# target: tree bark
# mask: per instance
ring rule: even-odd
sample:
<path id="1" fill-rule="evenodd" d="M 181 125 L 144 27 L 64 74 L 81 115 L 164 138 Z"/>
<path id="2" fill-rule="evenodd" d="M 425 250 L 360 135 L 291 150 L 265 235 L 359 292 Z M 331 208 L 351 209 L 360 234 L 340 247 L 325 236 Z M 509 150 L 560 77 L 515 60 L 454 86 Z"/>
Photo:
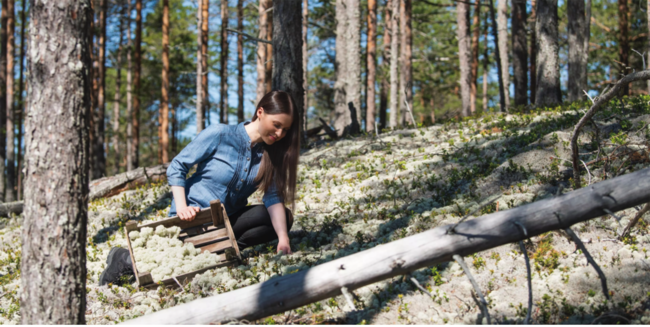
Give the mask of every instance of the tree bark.
<path id="1" fill-rule="evenodd" d="M 228 124 L 228 109 L 229 111 L 228 99 L 228 36 L 227 32 L 229 15 L 228 10 L 228 0 L 221 0 L 221 35 L 220 74 L 221 80 L 220 99 L 221 97 L 220 106 L 220 122 L 224 124 Z"/>
<path id="2" fill-rule="evenodd" d="M 29 50 L 29 111 L 26 124 L 26 187 L 25 214 L 22 238 L 21 289 L 21 324 L 84 324 L 86 307 L 86 236 L 89 169 L 89 146 L 90 82 L 88 75 L 91 63 L 87 45 L 92 17 L 92 9 L 88 0 L 63 0 L 53 1 L 33 0 L 30 12 L 30 39 L 39 41 Z"/>
<path id="3" fill-rule="evenodd" d="M 136 15 L 135 40 L 133 58 L 134 63 L 133 72 L 133 87 L 135 95 L 133 99 L 131 122 L 132 126 L 131 153 L 131 168 L 134 169 L 139 166 L 139 128 L 140 106 L 141 81 L 140 80 L 142 56 L 141 50 L 142 36 L 142 0 L 136 0 Z"/>
<path id="4" fill-rule="evenodd" d="M 25 37 L 25 32 L 27 23 L 26 18 L 26 12 L 27 2 L 26 0 L 22 0 L 21 15 L 21 34 L 19 74 L 19 84 L 18 101 L 19 111 L 17 125 L 18 125 L 17 146 L 17 166 L 16 180 L 17 190 L 17 198 L 18 200 L 22 199 L 22 180 L 23 182 L 22 173 L 22 143 L 23 127 L 24 99 L 23 97 L 24 85 Z"/>
<path id="5" fill-rule="evenodd" d="M 568 28 L 568 35 L 569 59 L 568 68 L 569 72 L 568 79 L 568 101 L 572 102 L 580 100 L 583 96 L 583 90 L 587 92 L 587 71 L 586 62 L 583 61 L 584 53 L 588 51 L 588 48 L 585 48 L 585 38 L 588 38 L 589 29 L 585 27 L 587 23 L 585 12 L 585 4 L 584 0 L 576 0 L 567 2 Z"/>
<path id="6" fill-rule="evenodd" d="M 255 105 L 257 105 L 261 99 L 266 93 L 266 65 L 267 57 L 267 44 L 259 42 L 257 44 L 256 68 L 257 72 L 257 79 L 256 98 Z M 260 0 L 258 8 L 258 16 L 259 32 L 258 37 L 259 39 L 268 40 L 267 30 L 268 28 L 268 13 L 265 12 L 268 8 L 269 4 L 268 0 Z"/>
<path id="7" fill-rule="evenodd" d="M 208 52 L 209 38 L 209 10 L 210 0 L 202 0 L 202 23 L 201 27 L 202 31 L 201 36 L 202 37 L 201 48 L 202 53 L 201 60 L 202 69 L 201 80 L 202 85 L 201 89 L 202 93 L 202 107 L 201 109 L 203 118 L 202 125 L 205 129 L 206 116 L 209 122 L 209 111 L 210 105 L 209 101 L 208 78 L 208 60 L 209 56 Z"/>
<path id="8" fill-rule="evenodd" d="M 237 52 L 238 80 L 238 107 L 237 111 L 238 123 L 244 122 L 244 86 L 243 49 L 243 35 L 238 33 L 237 38 Z M 238 26 L 237 28 L 240 33 L 243 33 L 243 7 L 242 0 L 238 0 L 237 5 L 237 12 Z"/>
<path id="9" fill-rule="evenodd" d="M 485 46 L 484 44 L 483 65 L 483 75 L 482 104 L 483 112 L 488 112 L 488 71 L 489 67 L 488 66 L 489 62 L 488 49 L 488 28 L 489 30 L 488 21 L 488 12 L 485 16 L 484 29 L 484 38 Z"/>
<path id="10" fill-rule="evenodd" d="M 503 82 L 505 106 L 505 110 L 501 108 L 502 111 L 508 111 L 510 106 L 509 97 L 509 86 L 510 82 L 509 77 L 509 66 L 508 47 L 507 8 L 507 0 L 498 0 L 498 15 L 497 19 L 498 31 L 498 40 L 499 44 L 498 46 L 500 62 L 501 78 Z"/>
<path id="11" fill-rule="evenodd" d="M 618 0 L 618 13 L 619 33 L 618 37 L 619 53 L 619 61 L 623 64 L 619 64 L 619 76 L 624 76 L 628 74 L 630 45 L 629 42 L 629 31 L 628 14 L 629 16 L 628 0 Z M 629 85 L 625 85 L 622 89 L 620 96 L 629 95 Z"/>
<path id="12" fill-rule="evenodd" d="M 95 143 L 90 146 L 94 146 L 93 154 L 94 154 L 91 174 L 91 178 L 99 178 L 106 175 L 106 160 L 104 144 L 105 136 L 105 102 L 106 50 L 106 34 L 107 12 L 107 0 L 99 0 L 99 14 L 98 23 L 99 33 L 98 42 L 97 93 L 97 114 L 95 122 Z"/>
<path id="13" fill-rule="evenodd" d="M 7 8 L 8 4 L 8 0 L 2 0 L 2 6 L 0 20 L 1 27 L 0 28 L 0 173 L 3 177 L 0 177 L 0 200 L 5 199 L 5 179 L 4 173 L 6 168 L 5 164 L 7 144 L 6 137 L 6 127 L 7 113 L 6 109 L 7 99 L 7 57 L 8 56 L 7 49 L 7 28 L 7 17 L 8 13 Z"/>
<path id="14" fill-rule="evenodd" d="M 169 31 L 170 27 L 169 16 L 169 0 L 162 0 L 163 10 L 162 39 L 162 62 L 163 66 L 162 75 L 161 103 L 160 107 L 161 127 L 161 155 L 160 162 L 165 163 L 170 161 L 168 152 L 169 144 L 169 68 Z"/>
<path id="15" fill-rule="evenodd" d="M 398 70 L 399 46 L 399 28 L 398 24 L 399 12 L 399 4 L 400 0 L 392 0 L 391 27 L 391 37 L 390 60 L 390 89 L 389 98 L 390 118 L 389 127 L 392 129 L 397 127 L 398 112 L 399 108 L 398 101 L 399 94 L 398 93 Z"/>
<path id="16" fill-rule="evenodd" d="M 527 50 L 526 19 L 527 21 L 526 8 L 526 0 L 512 0 L 512 16 L 511 20 L 512 32 L 513 62 L 514 84 L 514 102 L 516 106 L 526 106 L 528 98 L 527 92 L 528 88 L 527 66 L 528 62 Z"/>
<path id="17" fill-rule="evenodd" d="M 309 0 L 303 0 L 302 7 L 302 47 L 303 79 L 304 101 L 304 105 L 302 119 L 301 123 L 303 127 L 301 129 L 305 132 L 301 135 L 302 137 L 301 144 L 307 144 L 307 139 L 306 132 L 308 129 L 308 119 L 309 97 L 308 65 L 308 60 L 309 56 L 308 51 L 308 31 L 309 9 Z"/>
<path id="18" fill-rule="evenodd" d="M 471 73 L 470 106 L 470 111 L 472 115 L 476 110 L 477 89 L 477 85 L 479 62 L 479 47 L 480 25 L 480 14 L 481 10 L 480 1 L 476 1 L 474 8 L 474 14 L 472 24 L 471 52 L 472 59 L 471 64 Z"/>
<path id="19" fill-rule="evenodd" d="M 114 65 L 116 73 L 113 109 L 113 121 L 112 128 L 113 136 L 112 140 L 114 153 L 114 175 L 119 173 L 121 157 L 119 142 L 120 115 L 121 103 L 122 54 L 123 48 L 123 40 L 125 24 L 125 18 L 127 9 L 126 5 L 122 4 L 119 31 L 119 42 L 114 61 Z"/>
<path id="20" fill-rule="evenodd" d="M 265 94 L 272 90 L 272 83 L 273 61 L 273 46 L 270 44 L 266 44 L 266 50 L 265 73 L 265 85 L 266 89 Z M 266 40 L 273 40 L 273 20 L 274 14 L 271 12 L 266 14 L 267 24 L 266 33 L 267 31 Z M 274 6 L 273 0 L 261 0 L 262 1 L 266 1 L 267 10 L 273 8 Z"/>
<path id="21" fill-rule="evenodd" d="M 361 117 L 360 106 L 361 70 L 359 54 L 360 50 L 359 37 L 359 0 L 336 0 L 336 19 L 337 23 L 336 30 L 336 81 L 334 85 L 334 96 L 335 112 L 334 127 L 339 137 L 350 134 L 357 134 L 360 130 L 360 123 Z"/>
<path id="22" fill-rule="evenodd" d="M 131 21 L 132 23 L 131 14 L 133 9 L 132 0 L 127 0 L 127 10 L 128 14 L 126 15 L 127 21 L 126 35 L 127 43 L 126 51 L 127 71 L 126 98 L 126 105 L 127 109 L 126 116 L 126 120 L 127 124 L 126 131 L 127 136 L 126 141 L 126 171 L 133 170 L 133 160 L 132 158 L 134 153 L 133 148 L 133 119 L 132 121 L 133 113 L 133 94 L 132 90 L 133 84 L 133 60 L 132 56 L 133 48 L 133 41 L 131 35 Z"/>
<path id="23" fill-rule="evenodd" d="M 293 274 L 283 276 L 264 282 L 166 309 L 128 321 L 127 324 L 203 324 L 247 320 L 252 321 L 300 307 L 304 305 L 339 295 L 344 286 L 350 291 L 394 276 L 405 275 L 412 271 L 452 260 L 453 255 L 464 256 L 522 240 L 554 230 L 568 228 L 575 224 L 602 216 L 605 208 L 614 212 L 650 201 L 650 169 L 646 169 L 593 185 L 594 189 L 577 190 L 559 197 L 539 201 L 509 210 L 497 212 L 461 223 L 450 232 L 451 225 L 446 225 L 328 262 Z M 617 200 L 610 205 L 604 194 L 608 195 Z M 519 230 L 519 224 L 526 230 L 526 235 Z"/>
<path id="24" fill-rule="evenodd" d="M 197 78 L 196 83 L 197 89 L 196 114 L 197 136 L 205 127 L 205 122 L 203 100 L 203 93 L 202 86 L 203 88 L 202 78 L 204 71 L 202 56 L 203 56 L 203 49 L 202 45 L 203 41 L 203 13 L 204 1 L 208 2 L 210 0 L 198 0 L 197 15 L 197 65 Z"/>
<path id="25" fill-rule="evenodd" d="M 536 106 L 547 106 L 561 103 L 558 43 L 558 13 L 557 0 L 537 0 L 536 33 L 538 38 L 537 43 L 537 77 Z"/>
<path id="26" fill-rule="evenodd" d="M 460 85 L 461 101 L 462 105 L 461 110 L 461 115 L 464 117 L 471 115 L 470 97 L 471 85 L 471 73 L 470 66 L 471 62 L 470 49 L 469 23 L 467 17 L 469 9 L 469 4 L 464 2 L 457 2 L 456 7 L 457 29 L 456 29 L 458 44 L 458 51 L 460 71 Z"/>
<path id="27" fill-rule="evenodd" d="M 403 93 L 406 87 L 405 84 L 405 73 L 401 68 L 405 66 L 404 57 L 404 33 L 405 28 L 404 24 L 405 18 L 405 0 L 399 0 L 399 17 L 398 21 L 399 27 L 399 45 L 400 51 L 398 59 L 398 77 L 397 100 L 397 126 L 405 126 L 406 107 L 404 101 L 404 97 Z"/>
<path id="28" fill-rule="evenodd" d="M 403 12 L 400 12 L 402 18 L 401 21 L 401 53 L 402 63 L 401 76 L 403 76 L 403 86 L 400 90 L 401 95 L 405 95 L 399 106 L 404 109 L 399 111 L 402 113 L 402 123 L 412 118 L 410 115 L 408 119 L 407 118 L 409 107 L 412 115 L 413 105 L 413 84 L 412 61 L 412 4 L 411 0 L 401 0 Z M 411 121 L 413 126 L 417 126 L 416 121 Z"/>
<path id="29" fill-rule="evenodd" d="M 6 189 L 4 198 L 5 202 L 10 202 L 15 201 L 15 169 L 14 140 L 15 136 L 14 129 L 14 77 L 15 25 L 15 0 L 7 0 L 7 42 L 6 93 L 6 158 L 7 162 L 6 171 Z"/>
<path id="30" fill-rule="evenodd" d="M 375 131 L 375 112 L 376 108 L 375 95 L 376 71 L 376 50 L 377 28 L 377 0 L 368 0 L 368 8 L 367 23 L 368 27 L 367 38 L 367 61 L 366 112 L 366 132 L 370 133 Z"/>
<path id="31" fill-rule="evenodd" d="M 537 59 L 537 43 L 536 20 L 536 12 L 537 8 L 536 3 L 537 0 L 531 0 L 531 13 L 529 21 L 533 26 L 531 29 L 530 48 L 529 53 L 530 57 L 529 70 L 530 86 L 529 84 L 530 95 L 529 102 L 532 104 L 536 103 L 537 77 Z"/>
<path id="32" fill-rule="evenodd" d="M 388 92 L 390 87 L 388 75 L 386 69 L 391 60 L 390 58 L 390 54 L 392 27 L 392 0 L 387 0 L 385 5 L 383 18 L 384 22 L 384 31 L 382 43 L 382 64 L 380 67 L 382 78 L 380 84 L 380 93 L 379 116 L 379 131 L 387 127 L 387 118 Z"/>
<path id="33" fill-rule="evenodd" d="M 302 43 L 302 20 L 301 1 L 275 1 L 273 8 L 273 21 L 278 23 L 273 27 L 273 70 L 272 74 L 273 78 L 273 90 L 281 90 L 288 93 L 293 97 L 295 108 L 304 108 L 304 103 Z M 299 116 L 298 122 L 302 121 L 302 110 L 298 110 Z M 299 135 L 303 134 L 302 126 L 299 124 Z"/>
<path id="34" fill-rule="evenodd" d="M 648 51 L 647 49 L 648 57 L 646 67 L 646 68 L 650 67 L 650 9 L 650 0 L 648 0 L 647 3 L 646 11 L 647 15 L 647 23 L 648 31 L 647 29 L 648 43 Z M 650 94 L 650 80 L 647 81 L 648 94 Z M 588 0 L 589 11 L 589 15 L 591 12 L 591 0 Z"/>

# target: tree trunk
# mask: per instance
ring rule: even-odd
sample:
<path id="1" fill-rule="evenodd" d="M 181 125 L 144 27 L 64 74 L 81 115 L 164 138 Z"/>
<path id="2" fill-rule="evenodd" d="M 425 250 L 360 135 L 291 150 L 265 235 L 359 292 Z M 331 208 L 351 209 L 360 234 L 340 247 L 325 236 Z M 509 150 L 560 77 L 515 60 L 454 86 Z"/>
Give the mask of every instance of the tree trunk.
<path id="1" fill-rule="evenodd" d="M 106 35 L 107 13 L 107 0 L 100 0 L 99 5 L 99 16 L 98 20 L 99 28 L 98 46 L 97 89 L 97 114 L 95 124 L 95 143 L 90 146 L 94 147 L 93 154 L 94 152 L 92 168 L 91 178 L 99 178 L 106 175 L 106 159 L 104 146 L 105 132 L 105 103 L 106 49 Z"/>
<path id="2" fill-rule="evenodd" d="M 203 62 L 202 58 L 203 54 L 202 44 L 203 40 L 203 14 L 204 0 L 199 0 L 198 0 L 197 15 L 197 65 L 197 76 L 196 85 L 197 89 L 196 114 L 196 118 L 197 136 L 205 127 L 204 108 L 203 104 L 204 98 L 203 100 L 202 77 L 204 73 L 203 68 Z M 210 0 L 205 0 L 207 2 Z"/>
<path id="3" fill-rule="evenodd" d="M 647 15 L 647 23 L 648 31 L 647 29 L 648 43 L 648 50 L 647 48 L 648 57 L 646 67 L 647 70 L 650 64 L 650 0 L 648 0 L 646 9 Z M 647 83 L 648 90 L 648 94 L 650 94 L 650 80 L 648 80 Z M 587 0 L 589 1 L 589 13 L 590 15 L 591 7 L 591 0 Z"/>
<path id="4" fill-rule="evenodd" d="M 133 157 L 134 153 L 133 146 L 133 119 L 132 121 L 133 113 L 133 94 L 132 90 L 133 84 L 133 60 L 132 56 L 133 48 L 133 41 L 131 37 L 131 26 L 132 0 L 125 0 L 128 2 L 127 7 L 127 24 L 126 33 L 127 45 L 126 49 L 127 59 L 127 71 L 126 100 L 127 111 L 126 116 L 127 125 L 126 154 L 126 171 L 133 170 L 134 168 L 133 163 Z"/>
<path id="5" fill-rule="evenodd" d="M 162 133 L 161 146 L 162 154 L 160 162 L 165 163 L 170 162 L 168 150 L 169 144 L 169 69 L 170 71 L 169 62 L 169 31 L 170 27 L 169 16 L 169 0 L 162 0 L 163 9 L 162 40 L 162 62 L 163 66 L 162 75 L 161 103 L 160 107 L 161 127 L 161 135 Z"/>
<path id="6" fill-rule="evenodd" d="M 526 20 L 527 19 L 526 10 L 526 0 L 512 0 L 512 17 L 511 21 L 512 31 L 513 62 L 514 84 L 514 102 L 516 106 L 526 106 L 528 97 L 527 92 L 528 88 L 527 67 L 528 62 L 527 49 Z"/>
<path id="7" fill-rule="evenodd" d="M 201 89 L 202 93 L 201 97 L 202 99 L 202 106 L 201 110 L 203 119 L 202 123 L 203 128 L 205 128 L 206 116 L 209 122 L 210 113 L 209 112 L 210 105 L 209 101 L 208 78 L 208 60 L 209 56 L 208 52 L 209 38 L 209 10 L 210 0 L 202 0 L 202 25 L 201 27 L 202 31 L 201 35 L 202 39 L 201 46 L 202 55 L 201 56 L 201 64 L 202 68 L 201 81 L 202 85 Z"/>
<path id="8" fill-rule="evenodd" d="M 536 106 L 547 106 L 561 103 L 558 45 L 558 29 L 557 0 L 537 0 L 536 33 L 538 38 L 537 43 L 537 77 Z"/>
<path id="9" fill-rule="evenodd" d="M 397 101 L 397 108 L 398 106 L 397 115 L 398 113 L 397 122 L 397 126 L 405 126 L 406 107 L 404 101 L 404 92 L 406 88 L 405 83 L 405 73 L 401 68 L 405 66 L 404 59 L 404 33 L 405 25 L 404 27 L 405 15 L 405 0 L 399 0 L 399 17 L 398 21 L 399 27 L 399 48 L 400 48 L 398 60 L 398 76 Z"/>
<path id="10" fill-rule="evenodd" d="M 583 90 L 587 92 L 587 71 L 586 63 L 583 62 L 584 53 L 589 50 L 585 47 L 585 32 L 589 32 L 585 29 L 587 22 L 585 12 L 585 4 L 584 0 L 574 0 L 567 3 L 568 25 L 568 45 L 569 49 L 568 78 L 568 101 L 572 102 L 580 100 L 583 96 Z"/>
<path id="11" fill-rule="evenodd" d="M 265 94 L 272 90 L 272 83 L 273 61 L 273 48 L 271 44 L 266 44 L 266 50 L 265 73 L 265 88 L 266 86 Z M 272 12 L 267 14 L 266 40 L 273 40 L 273 18 L 274 16 Z M 262 1 L 266 1 L 267 10 L 273 8 L 274 6 L 273 0 L 260 0 Z"/>
<path id="12" fill-rule="evenodd" d="M 501 107 L 501 111 L 508 111 L 510 105 L 509 100 L 509 68 L 508 45 L 507 8 L 507 0 L 498 0 L 498 16 L 497 20 L 498 30 L 498 47 L 500 62 L 501 78 L 503 82 L 505 106 L 505 110 Z"/>
<path id="13" fill-rule="evenodd" d="M 529 50 L 530 60 L 529 66 L 530 72 L 529 71 L 530 84 L 529 88 L 530 92 L 530 97 L 529 101 L 532 105 L 536 103 L 537 77 L 536 71 L 537 65 L 537 43 L 536 20 L 536 13 L 537 9 L 536 2 L 538 0 L 531 0 L 531 13 L 529 21 L 533 26 L 531 29 L 530 52 Z"/>
<path id="14" fill-rule="evenodd" d="M 369 133 L 374 132 L 375 126 L 375 112 L 376 108 L 375 95 L 376 71 L 376 50 L 377 28 L 377 0 L 368 0 L 368 8 L 367 23 L 368 27 L 367 38 L 367 63 L 366 110 L 366 131 Z"/>
<path id="15" fill-rule="evenodd" d="M 488 71 L 489 67 L 488 66 L 489 62 L 488 43 L 488 28 L 489 30 L 488 21 L 488 12 L 485 16 L 484 29 L 484 38 L 485 46 L 484 44 L 483 65 L 482 102 L 483 111 L 485 114 L 488 110 Z"/>
<path id="16" fill-rule="evenodd" d="M 386 3 L 383 16 L 384 22 L 384 31 L 382 43 L 382 64 L 380 67 L 382 78 L 380 84 L 380 93 L 379 116 L 379 131 L 387 127 L 387 119 L 388 91 L 390 87 L 389 80 L 387 75 L 386 68 L 390 62 L 390 52 L 392 28 L 392 0 L 387 0 Z"/>
<path id="17" fill-rule="evenodd" d="M 351 291 L 396 276 L 405 275 L 418 269 L 450 261 L 454 255 L 464 256 L 522 240 L 550 231 L 569 228 L 575 224 L 599 217 L 604 214 L 603 203 L 614 203 L 607 208 L 613 212 L 650 202 L 650 190 L 647 182 L 650 177 L 650 170 L 646 169 L 593 185 L 593 189 L 580 189 L 559 197 L 539 201 L 509 210 L 497 212 L 455 225 L 445 225 L 315 266 L 296 273 L 274 278 L 268 281 L 165 309 L 128 321 L 127 324 L 204 324 L 246 320 L 252 321 L 301 307 L 314 302 L 340 295 L 344 287 Z M 617 201 L 606 201 L 601 194 L 611 195 Z M 520 228 L 524 229 L 526 234 L 522 233 Z"/>
<path id="18" fill-rule="evenodd" d="M 470 101 L 470 111 L 472 115 L 476 110 L 477 88 L 478 71 L 479 63 L 479 47 L 480 25 L 480 11 L 481 6 L 480 1 L 476 1 L 474 8 L 474 14 L 472 24 L 471 52 L 472 59 L 471 64 L 471 78 Z"/>
<path id="19" fill-rule="evenodd" d="M 302 51 L 302 22 L 301 1 L 275 1 L 273 8 L 273 21 L 278 23 L 274 26 L 272 39 L 273 45 L 273 70 L 272 74 L 273 78 L 273 90 L 281 90 L 288 93 L 293 97 L 295 108 L 304 108 L 303 70 L 302 69 L 303 64 Z M 302 110 L 298 110 L 299 116 L 298 122 L 302 121 Z M 299 124 L 299 135 L 303 134 L 302 128 Z"/>
<path id="20" fill-rule="evenodd" d="M 628 4 L 628 0 L 618 0 L 618 13 L 619 33 L 618 37 L 620 69 L 619 70 L 619 76 L 624 76 L 628 74 L 630 45 L 629 42 L 629 30 L 628 17 L 629 13 Z M 630 94 L 629 89 L 629 85 L 625 85 L 622 90 L 621 95 L 622 96 Z"/>
<path id="21" fill-rule="evenodd" d="M 120 170 L 120 166 L 121 156 L 119 142 L 120 113 L 121 103 L 121 81 L 123 41 L 125 23 L 125 19 L 127 7 L 122 4 L 122 8 L 120 20 L 119 33 L 119 39 L 118 48 L 115 56 L 114 67 L 116 71 L 115 86 L 113 109 L 113 122 L 112 126 L 113 138 L 112 140 L 114 153 L 114 169 L 115 171 L 113 175 L 118 174 Z"/>
<path id="22" fill-rule="evenodd" d="M 257 105 L 261 99 L 266 93 L 266 71 L 267 51 L 267 44 L 259 42 L 257 44 L 256 68 L 257 72 L 257 79 L 256 98 L 255 105 Z M 268 40 L 267 32 L 268 26 L 268 14 L 266 11 L 269 5 L 268 0 L 260 0 L 258 7 L 258 16 L 259 32 L 258 37 L 259 39 Z"/>
<path id="23" fill-rule="evenodd" d="M 131 118 L 132 124 L 132 137 L 131 168 L 134 169 L 139 166 L 139 128 L 140 106 L 141 80 L 140 82 L 142 55 L 141 51 L 142 35 L 142 0 L 136 0 L 136 18 L 135 41 L 133 57 L 134 61 L 133 74 L 133 87 L 135 95 L 133 98 L 132 114 Z"/>
<path id="24" fill-rule="evenodd" d="M 303 0 L 302 7 L 302 48 L 303 70 L 303 88 L 305 93 L 304 98 L 304 105 L 302 119 L 301 123 L 303 127 L 302 127 L 305 132 L 302 136 L 301 144 L 307 144 L 307 139 L 306 132 L 308 129 L 308 119 L 309 97 L 308 65 L 308 30 L 309 8 L 309 0 Z"/>
<path id="25" fill-rule="evenodd" d="M 390 118 L 389 127 L 394 128 L 397 126 L 398 112 L 398 74 L 399 42 L 399 27 L 398 22 L 399 14 L 400 0 L 392 0 L 391 27 L 391 38 L 390 61 L 390 91 L 389 96 L 390 106 Z"/>
<path id="26" fill-rule="evenodd" d="M 237 8 L 238 30 L 240 32 L 237 36 L 237 52 L 238 80 L 238 107 L 237 111 L 238 123 L 244 122 L 244 85 L 243 50 L 243 36 L 241 33 L 243 33 L 243 7 L 242 0 L 238 0 L 237 4 Z"/>
<path id="27" fill-rule="evenodd" d="M 464 118 L 471 114 L 470 102 L 471 78 L 470 62 L 471 64 L 470 51 L 470 46 L 469 23 L 467 17 L 469 9 L 469 5 L 467 2 L 456 2 L 457 29 L 456 29 L 458 44 L 458 49 L 460 72 L 460 77 L 461 103 L 462 101 L 461 113 Z"/>
<path id="28" fill-rule="evenodd" d="M 15 169 L 14 140 L 15 136 L 14 129 L 14 74 L 15 20 L 15 0 L 7 0 L 7 39 L 6 96 L 6 158 L 7 162 L 6 171 L 6 189 L 4 198 L 5 202 L 10 202 L 15 201 Z"/>
<path id="29" fill-rule="evenodd" d="M 227 32 L 229 15 L 228 10 L 228 0 L 221 0 L 221 49 L 220 60 L 221 66 L 220 65 L 221 86 L 220 95 L 221 99 L 220 104 L 220 122 L 224 124 L 228 124 L 228 111 L 229 107 L 228 102 L 228 51 L 228 36 Z"/>
<path id="30" fill-rule="evenodd" d="M 17 166 L 16 180 L 17 190 L 17 198 L 18 200 L 22 199 L 22 161 L 22 144 L 23 126 L 24 100 L 23 96 L 24 86 L 24 78 L 25 40 L 25 32 L 27 23 L 26 18 L 26 10 L 27 2 L 26 0 L 22 0 L 21 15 L 21 34 L 19 74 L 19 84 L 18 101 L 19 111 L 17 124 L 18 129 L 17 142 Z"/>
<path id="31" fill-rule="evenodd" d="M 412 56 L 412 4 L 411 0 L 401 0 L 403 11 L 400 12 L 401 16 L 401 44 L 400 46 L 402 50 L 400 54 L 402 59 L 401 72 L 402 79 L 404 83 L 402 88 L 399 91 L 404 98 L 399 102 L 401 103 L 400 107 L 405 109 L 400 111 L 402 114 L 402 123 L 410 119 L 413 126 L 417 126 L 416 122 L 412 121 L 412 117 L 409 115 L 407 120 L 408 110 L 411 110 L 411 115 L 413 108 L 413 91 Z"/>
<path id="32" fill-rule="evenodd" d="M 359 37 L 359 0 L 336 0 L 336 7 L 336 81 L 334 85 L 334 96 L 335 112 L 334 127 L 339 137 L 350 134 L 357 134 L 360 130 L 360 122 L 361 118 L 360 105 L 360 89 L 361 84 L 360 71 L 361 71 L 359 54 L 360 50 Z"/>
<path id="33" fill-rule="evenodd" d="M 21 285 L 21 324 L 84 324 L 86 307 L 86 234 L 88 198 L 89 162 L 88 124 L 90 109 L 90 82 L 88 75 L 91 63 L 87 45 L 92 17 L 92 9 L 88 0 L 63 0 L 53 1 L 33 0 L 30 12 L 30 40 L 38 40 L 41 46 L 29 47 L 29 111 L 26 124 L 26 182 L 25 216 L 22 237 Z"/>
<path id="34" fill-rule="evenodd" d="M 494 53 L 495 57 L 495 61 L 497 65 L 497 76 L 499 88 L 500 107 L 500 111 L 503 112 L 507 111 L 506 106 L 505 84 L 503 79 L 502 68 L 502 64 L 499 47 L 499 35 L 497 25 L 497 21 L 495 17 L 495 12 L 494 7 L 493 0 L 490 0 L 490 13 L 492 21 L 492 27 L 494 42 L 495 49 Z"/>
<path id="35" fill-rule="evenodd" d="M 2 0 L 2 6 L 0 20 L 2 26 L 0 28 L 0 176 L 0 200 L 5 199 L 5 178 L 4 174 L 5 170 L 5 164 L 7 143 L 6 136 L 6 127 L 7 113 L 6 109 L 7 99 L 7 57 L 8 56 L 7 49 L 7 18 L 8 14 L 7 7 L 8 0 Z"/>

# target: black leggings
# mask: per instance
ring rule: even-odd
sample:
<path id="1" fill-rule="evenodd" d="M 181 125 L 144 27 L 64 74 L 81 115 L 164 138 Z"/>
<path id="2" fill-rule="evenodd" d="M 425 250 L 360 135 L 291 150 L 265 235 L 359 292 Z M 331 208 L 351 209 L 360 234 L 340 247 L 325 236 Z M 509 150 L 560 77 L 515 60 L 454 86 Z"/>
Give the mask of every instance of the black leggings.
<path id="1" fill-rule="evenodd" d="M 247 247 L 253 246 L 276 240 L 278 237 L 273 227 L 268 210 L 264 205 L 247 206 L 230 216 L 229 217 L 240 251 Z M 291 229 L 293 222 L 293 216 L 290 210 L 285 207 L 285 211 L 287 222 L 287 232 Z"/>

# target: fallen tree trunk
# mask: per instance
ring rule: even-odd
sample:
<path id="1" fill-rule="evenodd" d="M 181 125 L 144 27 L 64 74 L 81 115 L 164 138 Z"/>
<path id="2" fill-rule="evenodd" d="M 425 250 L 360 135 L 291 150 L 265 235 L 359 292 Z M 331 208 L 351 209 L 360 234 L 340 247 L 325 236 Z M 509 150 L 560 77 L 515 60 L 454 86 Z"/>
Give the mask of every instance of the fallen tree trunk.
<path id="1" fill-rule="evenodd" d="M 351 290 L 395 276 L 451 260 L 454 254 L 464 256 L 528 238 L 548 231 L 567 228 L 574 224 L 605 215 L 605 210 L 615 212 L 650 201 L 650 168 L 591 185 L 552 199 L 543 200 L 509 210 L 498 212 L 460 223 L 450 233 L 451 225 L 443 226 L 348 256 L 293 274 L 272 279 L 262 283 L 180 305 L 131 320 L 126 324 L 206 324 L 246 319 L 250 321 L 296 308 L 341 294 L 341 287 Z M 525 236 L 518 226 L 523 226 L 527 232 Z"/>
<path id="2" fill-rule="evenodd" d="M 91 181 L 89 184 L 90 191 L 89 196 L 89 201 L 104 197 L 109 197 L 120 193 L 127 190 L 132 189 L 150 182 L 154 182 L 166 180 L 166 173 L 169 163 L 151 167 L 142 167 L 120 174 L 108 177 L 105 177 Z M 18 201 L 7 203 L 0 203 L 0 217 L 7 217 L 10 213 L 20 214 L 23 210 L 23 201 Z"/>

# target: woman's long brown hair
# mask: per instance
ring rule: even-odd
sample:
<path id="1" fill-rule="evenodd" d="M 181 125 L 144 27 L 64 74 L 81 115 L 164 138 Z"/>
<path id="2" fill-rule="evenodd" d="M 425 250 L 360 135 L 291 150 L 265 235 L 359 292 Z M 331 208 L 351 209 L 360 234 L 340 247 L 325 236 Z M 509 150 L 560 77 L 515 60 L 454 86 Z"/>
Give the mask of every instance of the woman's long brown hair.
<path id="1" fill-rule="evenodd" d="M 263 150 L 263 155 L 258 174 L 255 179 L 256 182 L 260 182 L 259 188 L 266 192 L 274 180 L 278 194 L 285 203 L 291 203 L 292 211 L 294 211 L 295 205 L 295 194 L 300 146 L 298 108 L 295 108 L 294 101 L 289 93 L 282 91 L 271 91 L 262 98 L 257 105 L 252 121 L 257 120 L 257 109 L 262 107 L 265 113 L 269 115 L 282 114 L 287 114 L 292 117 L 292 123 L 290 128 L 285 137 L 271 145 L 262 142 Z"/>

